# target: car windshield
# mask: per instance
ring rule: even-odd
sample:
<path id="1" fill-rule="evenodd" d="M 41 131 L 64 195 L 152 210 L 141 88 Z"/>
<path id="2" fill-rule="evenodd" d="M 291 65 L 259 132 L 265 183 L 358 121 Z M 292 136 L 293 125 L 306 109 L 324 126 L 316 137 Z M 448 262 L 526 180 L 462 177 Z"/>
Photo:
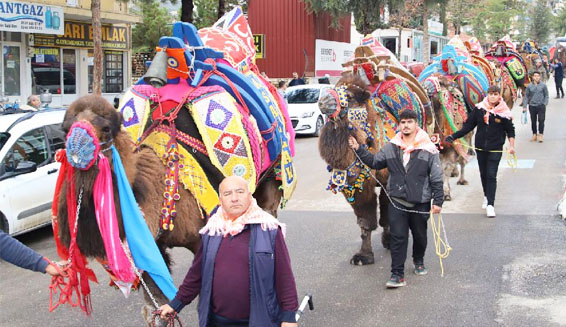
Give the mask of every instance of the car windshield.
<path id="1" fill-rule="evenodd" d="M 318 101 L 320 90 L 312 88 L 299 88 L 297 89 L 288 90 L 286 93 L 287 102 L 290 104 L 316 103 Z"/>
<path id="2" fill-rule="evenodd" d="M 0 151 L 4 145 L 9 138 L 10 136 L 10 134 L 5 132 L 0 132 Z"/>

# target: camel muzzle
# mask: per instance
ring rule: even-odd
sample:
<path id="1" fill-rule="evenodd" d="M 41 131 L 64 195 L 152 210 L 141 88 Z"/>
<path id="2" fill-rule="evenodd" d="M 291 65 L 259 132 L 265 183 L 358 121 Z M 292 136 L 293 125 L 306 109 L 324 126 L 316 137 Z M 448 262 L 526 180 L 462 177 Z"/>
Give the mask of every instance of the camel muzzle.
<path id="1" fill-rule="evenodd" d="M 96 163 L 100 149 L 100 143 L 92 125 L 86 121 L 80 121 L 74 123 L 71 127 L 67 136 L 66 145 L 67 159 L 71 166 L 80 170 L 88 170 Z"/>

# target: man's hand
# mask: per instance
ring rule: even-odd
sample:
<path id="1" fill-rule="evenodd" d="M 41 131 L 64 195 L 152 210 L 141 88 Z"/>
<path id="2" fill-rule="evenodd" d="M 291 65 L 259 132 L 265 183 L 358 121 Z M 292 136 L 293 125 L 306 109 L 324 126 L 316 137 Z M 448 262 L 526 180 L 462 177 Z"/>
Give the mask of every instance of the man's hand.
<path id="1" fill-rule="evenodd" d="M 522 109 L 523 112 L 527 112 L 527 107 L 523 107 L 523 111 Z"/>
<path id="2" fill-rule="evenodd" d="M 445 142 L 449 143 L 453 143 L 455 139 L 454 138 L 452 135 L 447 135 L 449 136 L 445 137 Z"/>
<path id="3" fill-rule="evenodd" d="M 510 147 L 509 149 L 509 153 L 512 155 L 514 155 L 516 153 L 514 147 Z"/>
<path id="4" fill-rule="evenodd" d="M 160 316 L 161 319 L 166 320 L 168 317 L 168 315 L 172 314 L 176 311 L 168 304 L 165 304 L 161 306 L 159 310 L 161 311 Z"/>
<path id="5" fill-rule="evenodd" d="M 55 265 L 50 263 L 46 268 L 45 271 L 48 274 L 55 277 L 58 276 L 66 276 L 66 274 L 63 270 L 63 268 L 60 264 L 59 266 L 59 270 L 54 266 Z"/>
<path id="6" fill-rule="evenodd" d="M 433 205 L 431 209 L 433 214 L 437 214 L 441 213 L 442 207 L 434 205 Z"/>
<path id="7" fill-rule="evenodd" d="M 296 323 L 286 322 L 282 322 L 281 325 L 281 327 L 298 327 L 298 324 Z"/>
<path id="8" fill-rule="evenodd" d="M 355 150 L 358 150 L 359 146 L 359 145 L 356 139 L 352 136 L 350 136 L 348 142 L 350 147 Z"/>

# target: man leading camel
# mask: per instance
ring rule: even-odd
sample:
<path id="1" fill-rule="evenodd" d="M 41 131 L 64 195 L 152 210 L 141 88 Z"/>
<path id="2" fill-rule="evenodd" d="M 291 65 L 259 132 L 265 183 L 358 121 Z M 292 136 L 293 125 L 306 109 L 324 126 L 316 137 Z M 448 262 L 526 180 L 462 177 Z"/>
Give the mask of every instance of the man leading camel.
<path id="1" fill-rule="evenodd" d="M 389 168 L 389 178 L 387 189 L 393 201 L 389 206 L 390 231 L 391 235 L 390 243 L 392 263 L 391 268 L 391 277 L 385 285 L 389 288 L 395 288 L 407 285 L 404 276 L 404 265 L 407 257 L 408 233 L 410 228 L 413 238 L 413 260 L 415 267 L 414 273 L 418 275 L 426 275 L 427 271 L 424 265 L 424 257 L 427 244 L 427 224 L 430 210 L 434 213 L 440 213 L 443 202 L 443 173 L 437 148 L 431 141 L 427 133 L 417 126 L 417 114 L 411 110 L 405 110 L 400 113 L 400 120 L 399 127 L 401 131 L 375 155 L 371 153 L 359 145 L 354 137 L 350 136 L 349 143 L 363 163 L 373 169 Z M 431 209 L 431 199 L 433 203 Z"/>
<path id="2" fill-rule="evenodd" d="M 220 207 L 201 230 L 202 238 L 201 243 L 190 268 L 174 299 L 168 304 L 161 306 L 161 316 L 164 320 L 168 314 L 179 311 L 199 295 L 198 313 L 200 327 L 256 326 L 277 327 L 296 327 L 295 312 L 298 308 L 297 293 L 287 248 L 284 239 L 285 225 L 258 207 L 248 188 L 247 182 L 242 177 L 232 176 L 224 179 L 219 187 Z"/>

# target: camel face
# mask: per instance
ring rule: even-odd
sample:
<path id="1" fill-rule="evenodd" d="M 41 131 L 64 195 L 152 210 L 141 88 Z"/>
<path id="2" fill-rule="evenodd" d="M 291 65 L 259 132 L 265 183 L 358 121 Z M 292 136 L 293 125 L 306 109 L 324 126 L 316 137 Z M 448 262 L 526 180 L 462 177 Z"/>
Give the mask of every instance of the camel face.
<path id="1" fill-rule="evenodd" d="M 104 150 L 109 146 L 120 131 L 122 119 L 121 114 L 115 110 L 113 106 L 101 96 L 90 95 L 82 97 L 72 103 L 65 115 L 63 125 L 63 129 L 67 134 L 71 127 L 75 122 L 86 121 L 90 123 L 94 128 L 95 133 L 101 145 L 101 149 Z"/>

